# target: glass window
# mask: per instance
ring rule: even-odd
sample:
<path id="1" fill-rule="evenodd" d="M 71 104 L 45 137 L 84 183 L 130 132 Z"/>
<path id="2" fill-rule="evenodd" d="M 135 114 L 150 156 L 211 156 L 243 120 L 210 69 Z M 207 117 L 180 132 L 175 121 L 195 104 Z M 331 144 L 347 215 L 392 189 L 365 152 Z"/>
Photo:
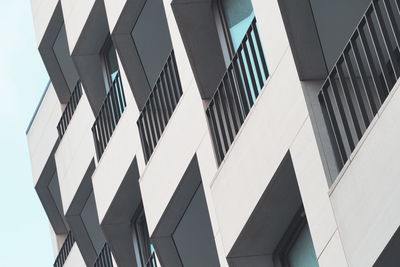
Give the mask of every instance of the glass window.
<path id="1" fill-rule="evenodd" d="M 288 252 L 287 256 L 287 260 L 289 267 L 319 267 L 312 241 L 310 231 L 307 223 L 305 226 L 303 226 L 298 235 L 292 246 Z"/>
<path id="2" fill-rule="evenodd" d="M 103 54 L 105 67 L 106 74 L 107 78 L 107 82 L 111 85 L 117 75 L 119 70 L 117 57 L 114 46 L 110 38 L 106 43 Z"/>
<path id="3" fill-rule="evenodd" d="M 139 259 L 137 259 L 139 266 L 145 266 L 154 252 L 154 248 L 152 244 L 151 243 L 148 231 L 147 224 L 145 216 L 143 209 L 140 214 L 137 218 L 134 225 L 135 229 L 135 233 L 134 234 L 136 238 L 135 237 L 136 246 L 138 249 L 138 255 Z"/>
<path id="4" fill-rule="evenodd" d="M 225 19 L 225 23 L 229 34 L 233 52 L 237 50 L 241 43 L 250 25 L 254 18 L 254 14 L 252 5 L 250 0 L 221 0 L 222 7 Z"/>

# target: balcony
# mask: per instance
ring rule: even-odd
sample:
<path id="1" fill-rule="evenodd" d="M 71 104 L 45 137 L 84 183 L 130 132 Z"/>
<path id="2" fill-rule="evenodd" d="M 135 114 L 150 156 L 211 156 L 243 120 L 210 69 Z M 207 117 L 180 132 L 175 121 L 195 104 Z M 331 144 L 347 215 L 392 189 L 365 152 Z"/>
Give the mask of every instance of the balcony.
<path id="1" fill-rule="evenodd" d="M 256 24 L 256 19 L 254 18 L 246 34 L 225 73 L 206 111 L 208 121 L 215 150 L 216 158 L 219 166 L 220 165 L 234 140 L 237 134 L 263 87 L 269 75 L 263 51 Z"/>
<path id="2" fill-rule="evenodd" d="M 75 240 L 71 231 L 70 231 L 67 236 L 63 244 L 55 261 L 53 265 L 55 267 L 62 267 L 66 261 L 69 254 L 75 242 Z"/>
<path id="3" fill-rule="evenodd" d="M 98 257 L 94 265 L 94 267 L 113 267 L 113 262 L 110 249 L 107 243 L 106 243 L 103 248 Z"/>
<path id="4" fill-rule="evenodd" d="M 141 139 L 145 161 L 147 164 L 170 119 L 183 93 L 175 58 L 174 51 L 172 51 L 166 62 L 144 107 L 138 119 L 137 123 Z"/>
<path id="5" fill-rule="evenodd" d="M 70 121 L 71 120 L 77 106 L 82 95 L 82 87 L 80 82 L 78 82 L 73 92 L 72 93 L 70 98 L 64 110 L 60 120 L 57 126 L 57 128 L 60 141 L 61 140 L 65 132 L 66 131 Z"/>
<path id="6" fill-rule="evenodd" d="M 399 52 L 400 36 L 399 26 L 400 16 L 399 1 L 373 0 L 364 14 L 343 51 L 327 78 L 318 96 L 335 156 L 338 169 L 342 169 L 389 94 L 400 75 L 400 56 Z"/>
<path id="7" fill-rule="evenodd" d="M 126 106 L 125 96 L 123 90 L 120 74 L 118 73 L 113 81 L 109 91 L 103 103 L 94 123 L 92 127 L 92 131 L 94 139 L 96 149 L 97 159 L 99 160 L 104 152 L 111 137 Z"/>

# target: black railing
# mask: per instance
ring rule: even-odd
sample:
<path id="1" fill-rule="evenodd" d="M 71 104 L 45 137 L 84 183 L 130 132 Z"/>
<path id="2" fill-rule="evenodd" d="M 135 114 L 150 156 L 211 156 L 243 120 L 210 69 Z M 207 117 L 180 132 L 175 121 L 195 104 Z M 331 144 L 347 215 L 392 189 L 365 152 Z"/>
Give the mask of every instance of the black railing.
<path id="1" fill-rule="evenodd" d="M 82 95 L 82 87 L 80 82 L 78 81 L 66 106 L 63 112 L 59 122 L 57 126 L 59 137 L 61 139 L 66 131 L 70 121 L 71 120 L 77 106 Z"/>
<path id="2" fill-rule="evenodd" d="M 70 231 L 67 236 L 63 244 L 55 261 L 53 265 L 53 267 L 62 267 L 64 264 L 75 242 L 75 240 L 71 231 Z"/>
<path id="3" fill-rule="evenodd" d="M 145 265 L 145 267 L 157 267 L 157 262 L 155 252 L 153 252 L 147 261 Z"/>
<path id="4" fill-rule="evenodd" d="M 95 143 L 96 150 L 98 161 L 100 159 L 114 131 L 119 120 L 126 107 L 126 103 L 122 85 L 121 80 L 119 72 L 113 81 L 109 91 L 104 101 L 100 110 L 92 127 L 92 131 Z"/>
<path id="5" fill-rule="evenodd" d="M 398 0 L 373 0 L 355 30 L 341 55 L 328 76 L 318 96 L 339 170 L 343 167 L 383 103 L 399 77 L 400 73 L 400 57 L 399 50 L 400 36 L 399 32 L 400 14 Z"/>
<path id="6" fill-rule="evenodd" d="M 94 267 L 113 267 L 113 263 L 110 249 L 107 243 L 106 243 L 98 256 L 94 265 Z"/>
<path id="7" fill-rule="evenodd" d="M 243 40 L 226 71 L 206 111 L 207 118 L 212 137 L 218 164 L 221 163 L 235 138 L 237 134 L 264 85 L 269 75 L 261 43 L 256 24 L 256 19 L 254 18 Z"/>
<path id="8" fill-rule="evenodd" d="M 145 161 L 148 162 L 159 140 L 183 93 L 175 59 L 174 52 L 172 51 L 166 62 L 162 71 L 156 82 L 154 87 L 137 121 L 143 149 Z"/>

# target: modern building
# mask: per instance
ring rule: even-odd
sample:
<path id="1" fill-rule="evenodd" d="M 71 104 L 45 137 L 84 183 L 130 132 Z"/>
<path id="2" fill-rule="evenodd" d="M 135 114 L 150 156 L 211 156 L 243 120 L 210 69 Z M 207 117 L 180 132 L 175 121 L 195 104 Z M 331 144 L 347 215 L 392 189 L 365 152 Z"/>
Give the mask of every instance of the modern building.
<path id="1" fill-rule="evenodd" d="M 126 0 L 31 0 L 38 49 L 51 79 L 44 93 L 27 132 L 35 188 L 50 222 L 55 258 L 54 266 L 183 267 L 395 267 L 400 266 L 400 82 L 400 2 L 395 0 Z"/>

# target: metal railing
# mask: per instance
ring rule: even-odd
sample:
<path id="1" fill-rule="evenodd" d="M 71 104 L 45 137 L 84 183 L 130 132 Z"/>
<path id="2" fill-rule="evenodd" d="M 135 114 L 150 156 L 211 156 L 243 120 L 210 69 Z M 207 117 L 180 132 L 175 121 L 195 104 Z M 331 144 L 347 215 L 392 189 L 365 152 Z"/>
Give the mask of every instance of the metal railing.
<path id="1" fill-rule="evenodd" d="M 53 267 L 62 267 L 64 264 L 75 242 L 75 240 L 71 231 L 70 231 L 67 236 L 63 244 L 55 261 L 53 265 Z"/>
<path id="2" fill-rule="evenodd" d="M 98 256 L 94 265 L 94 267 L 113 267 L 113 263 L 111 253 L 111 251 L 107 243 L 106 243 Z"/>
<path id="3" fill-rule="evenodd" d="M 125 109 L 126 103 L 122 85 L 121 81 L 120 74 L 118 73 L 112 83 L 100 110 L 92 127 L 92 131 L 95 143 L 97 157 L 99 161 L 115 129 L 121 116 Z"/>
<path id="4" fill-rule="evenodd" d="M 256 24 L 255 17 L 246 33 L 246 34 L 225 73 L 206 111 L 209 126 L 215 150 L 216 158 L 219 166 L 220 165 L 248 114 L 255 102 L 269 75 L 264 55 Z"/>
<path id="5" fill-rule="evenodd" d="M 145 267 L 157 267 L 157 262 L 155 252 L 153 252 L 147 261 L 145 265 Z"/>
<path id="6" fill-rule="evenodd" d="M 343 167 L 393 87 L 400 75 L 400 56 L 399 52 L 400 34 L 399 30 L 400 22 L 400 15 L 399 2 L 395 0 L 373 0 L 360 21 L 342 53 L 328 76 L 318 96 L 339 170 Z"/>
<path id="7" fill-rule="evenodd" d="M 82 95 L 82 88 L 81 83 L 82 82 L 78 81 L 63 112 L 59 122 L 57 126 L 59 137 L 61 139 L 66 131 L 68 126 L 77 106 Z"/>
<path id="8" fill-rule="evenodd" d="M 176 62 L 173 49 L 167 60 L 143 109 L 137 121 L 143 149 L 145 161 L 148 162 L 158 142 L 182 95 L 183 94 Z"/>

